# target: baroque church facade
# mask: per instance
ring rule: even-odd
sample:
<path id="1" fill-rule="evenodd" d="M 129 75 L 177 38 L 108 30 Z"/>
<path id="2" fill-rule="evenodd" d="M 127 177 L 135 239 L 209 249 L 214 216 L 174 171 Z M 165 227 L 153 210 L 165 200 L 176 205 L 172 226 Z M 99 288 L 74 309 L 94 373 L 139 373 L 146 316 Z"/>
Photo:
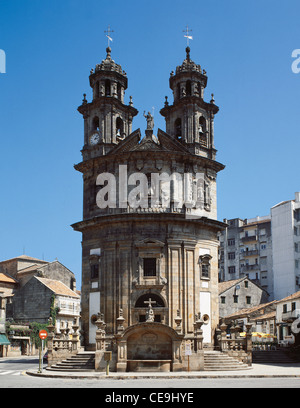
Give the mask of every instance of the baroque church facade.
<path id="1" fill-rule="evenodd" d="M 218 172 L 225 168 L 217 161 L 214 140 L 214 119 L 219 109 L 216 105 L 213 96 L 209 102 L 204 101 L 204 91 L 207 84 L 207 73 L 191 59 L 189 46 L 183 63 L 171 72 L 169 83 L 174 99 L 172 105 L 166 100 L 160 112 L 166 122 L 166 131 L 158 129 L 156 136 L 153 131 L 153 117 L 148 112 L 145 136 L 140 129 L 132 131 L 133 118 L 139 113 L 133 106 L 131 97 L 128 105 L 123 102 L 129 79 L 121 66 L 112 59 L 109 46 L 106 58 L 91 71 L 89 79 L 93 94 L 92 102 L 88 102 L 85 94 L 82 104 L 78 109 L 84 120 L 84 145 L 82 151 L 82 162 L 74 166 L 83 176 L 83 220 L 73 225 L 74 230 L 82 232 L 82 327 L 84 334 L 84 345 L 87 350 L 95 350 L 97 323 L 100 315 L 105 325 L 106 345 L 112 350 L 114 369 L 121 371 L 137 369 L 138 361 L 170 361 L 169 368 L 174 371 L 183 369 L 182 352 L 185 344 L 190 343 L 193 354 L 191 361 L 195 369 L 199 368 L 197 357 L 203 348 L 213 349 L 216 329 L 219 323 L 218 294 L 218 232 L 224 230 L 224 224 L 217 220 L 216 180 Z M 201 347 L 196 345 L 200 337 Z"/>

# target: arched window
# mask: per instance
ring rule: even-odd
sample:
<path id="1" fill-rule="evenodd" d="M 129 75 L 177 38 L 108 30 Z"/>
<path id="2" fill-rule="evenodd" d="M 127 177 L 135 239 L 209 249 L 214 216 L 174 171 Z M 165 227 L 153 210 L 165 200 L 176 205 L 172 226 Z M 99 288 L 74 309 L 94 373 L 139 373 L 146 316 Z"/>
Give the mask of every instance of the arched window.
<path id="1" fill-rule="evenodd" d="M 111 85 L 110 80 L 107 79 L 105 82 L 105 96 L 111 96 Z"/>
<path id="2" fill-rule="evenodd" d="M 201 91 L 202 92 L 201 88 L 201 84 L 202 83 L 198 82 L 197 87 L 197 91 L 199 96 L 202 97 Z"/>
<path id="3" fill-rule="evenodd" d="M 120 83 L 117 83 L 117 96 L 120 101 L 122 98 L 122 89 Z"/>
<path id="4" fill-rule="evenodd" d="M 207 129 L 205 128 L 207 127 L 206 124 L 206 120 L 202 115 L 199 119 L 199 132 L 201 133 L 205 133 Z"/>
<path id="5" fill-rule="evenodd" d="M 93 126 L 93 131 L 99 131 L 99 119 L 96 115 L 93 119 L 92 128 Z"/>
<path id="6" fill-rule="evenodd" d="M 97 81 L 94 86 L 93 95 L 94 99 L 98 98 L 100 96 L 100 92 L 99 85 L 100 87 L 99 81 Z"/>
<path id="7" fill-rule="evenodd" d="M 177 99 L 181 98 L 181 86 L 179 82 L 177 85 Z"/>
<path id="8" fill-rule="evenodd" d="M 200 273 L 200 278 L 203 279 L 210 279 L 211 271 L 211 264 L 210 264 L 212 257 L 208 254 L 206 254 L 199 257 Z"/>
<path id="9" fill-rule="evenodd" d="M 122 136 L 124 132 L 124 126 L 123 121 L 119 116 L 116 120 L 116 126 L 117 136 L 122 137 Z"/>
<path id="10" fill-rule="evenodd" d="M 199 120 L 199 140 L 201 145 L 205 147 L 208 147 L 207 136 L 207 127 L 206 120 L 202 115 Z"/>
<path id="11" fill-rule="evenodd" d="M 177 118 L 175 122 L 175 136 L 179 138 L 183 137 L 182 136 L 182 131 L 181 118 Z"/>
<path id="12" fill-rule="evenodd" d="M 191 82 L 189 79 L 186 83 L 186 96 L 191 96 L 192 93 Z"/>

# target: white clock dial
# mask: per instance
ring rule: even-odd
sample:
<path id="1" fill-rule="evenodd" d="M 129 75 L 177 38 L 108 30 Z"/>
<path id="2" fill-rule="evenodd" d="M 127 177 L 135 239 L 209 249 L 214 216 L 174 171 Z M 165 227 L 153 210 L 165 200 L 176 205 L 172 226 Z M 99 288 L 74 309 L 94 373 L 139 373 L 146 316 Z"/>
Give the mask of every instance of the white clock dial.
<path id="1" fill-rule="evenodd" d="M 93 146 L 99 143 L 100 139 L 100 135 L 97 133 L 95 133 L 91 135 L 90 140 L 90 144 Z"/>

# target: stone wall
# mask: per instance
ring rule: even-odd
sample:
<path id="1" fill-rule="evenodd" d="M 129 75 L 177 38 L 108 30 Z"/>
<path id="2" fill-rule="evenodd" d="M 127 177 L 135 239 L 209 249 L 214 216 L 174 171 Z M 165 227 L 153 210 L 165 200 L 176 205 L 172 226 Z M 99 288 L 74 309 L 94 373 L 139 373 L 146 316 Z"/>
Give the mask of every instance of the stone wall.
<path id="1" fill-rule="evenodd" d="M 76 289 L 76 282 L 74 273 L 72 272 L 58 261 L 54 261 L 40 268 L 39 267 L 39 271 L 38 276 L 59 281 L 63 283 L 72 290 L 75 291 Z"/>
<path id="2" fill-rule="evenodd" d="M 187 335 L 193 333 L 194 327 L 195 315 L 201 311 L 200 303 L 206 307 L 202 310 L 210 317 L 204 326 L 205 338 L 205 343 L 211 344 L 214 331 L 219 322 L 218 309 L 218 261 L 217 250 L 218 244 L 214 230 L 206 227 L 201 223 L 187 221 L 168 223 L 168 218 L 161 216 L 161 222 L 152 222 L 148 220 L 128 222 L 128 218 L 115 223 L 108 228 L 104 223 L 102 228 L 92 230 L 85 234 L 83 248 L 82 310 L 82 322 L 87 345 L 95 342 L 95 335 L 96 327 L 91 331 L 93 325 L 92 318 L 100 310 L 91 310 L 92 304 L 90 299 L 96 297 L 105 321 L 107 325 L 107 335 L 116 333 L 119 308 L 123 309 L 126 327 L 139 322 L 138 318 L 139 310 L 134 307 L 138 298 L 147 293 L 159 295 L 163 300 L 166 307 L 153 311 L 162 315 L 162 322 L 174 328 L 178 309 L 182 320 L 183 332 Z M 154 280 L 141 277 L 139 269 L 139 259 L 146 255 L 148 250 L 151 257 L 159 252 L 159 275 Z M 212 258 L 209 278 L 200 277 L 199 255 L 200 251 L 209 253 Z M 93 261 L 99 263 L 99 276 L 91 281 L 91 265 Z M 101 255 L 97 259 L 90 253 L 97 248 L 101 250 Z M 145 240 L 145 248 L 139 248 L 143 239 Z M 161 242 L 162 246 L 157 249 L 155 241 Z M 150 237 L 156 237 L 152 244 L 148 241 Z"/>
<path id="3" fill-rule="evenodd" d="M 232 315 L 240 310 L 253 307 L 267 302 L 267 293 L 262 288 L 258 286 L 249 279 L 245 279 L 233 286 L 227 290 L 220 294 L 220 298 L 225 297 L 225 303 L 224 305 L 220 299 L 220 308 L 219 306 L 220 318 Z M 238 296 L 238 303 L 234 303 L 234 296 Z M 247 297 L 251 297 L 251 303 L 247 304 Z"/>
<path id="4" fill-rule="evenodd" d="M 33 322 L 46 323 L 48 319 L 50 314 L 51 298 L 53 292 L 35 278 L 32 278 L 29 282 L 15 293 L 14 297 L 13 306 L 13 310 L 14 320 L 17 322 L 23 321 L 26 322 Z"/>

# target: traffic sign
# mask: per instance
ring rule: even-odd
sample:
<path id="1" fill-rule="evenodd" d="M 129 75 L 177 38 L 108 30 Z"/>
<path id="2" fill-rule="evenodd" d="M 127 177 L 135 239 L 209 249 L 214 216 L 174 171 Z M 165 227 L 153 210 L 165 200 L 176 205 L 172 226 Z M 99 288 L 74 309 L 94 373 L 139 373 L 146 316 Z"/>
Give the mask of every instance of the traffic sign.
<path id="1" fill-rule="evenodd" d="M 192 355 L 191 343 L 187 343 L 186 341 L 185 346 L 185 355 L 188 356 Z"/>
<path id="2" fill-rule="evenodd" d="M 48 336 L 48 334 L 46 330 L 41 330 L 40 329 L 39 334 L 40 339 L 45 340 Z"/>

